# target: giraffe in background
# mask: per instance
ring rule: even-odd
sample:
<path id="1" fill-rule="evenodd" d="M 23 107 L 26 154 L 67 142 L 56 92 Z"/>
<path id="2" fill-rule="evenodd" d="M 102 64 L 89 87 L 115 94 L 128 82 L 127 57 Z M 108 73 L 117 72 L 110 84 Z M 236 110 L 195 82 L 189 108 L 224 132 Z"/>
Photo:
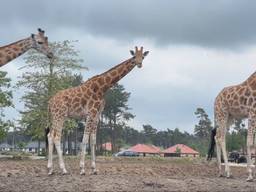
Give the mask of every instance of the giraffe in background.
<path id="1" fill-rule="evenodd" d="M 208 155 L 208 159 L 210 160 L 214 152 L 214 147 L 216 143 L 217 156 L 219 172 L 219 175 L 222 176 L 221 163 L 221 153 L 222 151 L 225 165 L 225 173 L 226 177 L 231 177 L 230 168 L 228 162 L 228 155 L 226 149 L 226 140 L 225 142 L 226 133 L 231 125 L 232 125 L 235 119 L 243 119 L 248 118 L 248 123 L 247 146 L 247 167 L 249 175 L 246 181 L 252 181 L 253 179 L 252 167 L 251 154 L 251 149 L 255 143 L 256 113 L 256 71 L 245 81 L 241 84 L 224 88 L 218 95 L 215 100 L 214 107 L 214 119 L 215 127 L 212 131 L 211 143 Z"/>
<path id="2" fill-rule="evenodd" d="M 59 164 L 63 174 L 67 173 L 64 163 L 60 142 L 61 142 L 61 135 L 64 121 L 68 117 L 74 117 L 86 120 L 86 124 L 83 136 L 81 151 L 81 159 L 80 161 L 81 175 L 85 174 L 84 163 L 86 151 L 86 146 L 90 136 L 91 154 L 91 166 L 93 175 L 97 173 L 96 169 L 95 158 L 96 134 L 99 117 L 104 108 L 104 96 L 108 89 L 109 89 L 132 70 L 136 66 L 140 68 L 142 67 L 142 61 L 149 52 L 143 52 L 143 46 L 140 50 L 135 46 L 135 52 L 130 50 L 132 57 L 107 71 L 99 75 L 94 76 L 79 86 L 60 91 L 51 98 L 48 105 L 50 120 L 51 118 L 51 126 L 47 133 L 49 146 L 48 147 L 48 165 L 49 175 L 53 174 L 52 161 L 53 145 L 55 145 L 59 159 Z"/>
<path id="3" fill-rule="evenodd" d="M 48 37 L 44 36 L 44 34 L 45 32 L 39 28 L 38 30 L 38 34 L 33 34 L 29 37 L 10 44 L 2 47 L 0 47 L 0 67 L 1 67 L 14 59 L 18 57 L 30 49 L 33 48 L 44 54 L 49 58 L 51 58 L 54 56 L 53 55 L 48 46 Z"/>

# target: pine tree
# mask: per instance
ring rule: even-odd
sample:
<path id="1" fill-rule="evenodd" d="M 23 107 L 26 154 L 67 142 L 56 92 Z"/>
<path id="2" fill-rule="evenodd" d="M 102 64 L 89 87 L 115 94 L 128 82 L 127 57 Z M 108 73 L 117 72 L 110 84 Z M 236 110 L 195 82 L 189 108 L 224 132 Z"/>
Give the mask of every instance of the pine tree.
<path id="1" fill-rule="evenodd" d="M 3 109 L 7 107 L 13 106 L 12 101 L 12 91 L 9 90 L 10 86 L 11 86 L 10 81 L 11 83 L 11 79 L 6 77 L 7 73 L 8 72 L 0 71 L 0 140 L 4 138 L 6 135 L 9 128 L 11 124 L 11 123 L 8 119 L 7 121 L 3 119 L 5 117 Z"/>

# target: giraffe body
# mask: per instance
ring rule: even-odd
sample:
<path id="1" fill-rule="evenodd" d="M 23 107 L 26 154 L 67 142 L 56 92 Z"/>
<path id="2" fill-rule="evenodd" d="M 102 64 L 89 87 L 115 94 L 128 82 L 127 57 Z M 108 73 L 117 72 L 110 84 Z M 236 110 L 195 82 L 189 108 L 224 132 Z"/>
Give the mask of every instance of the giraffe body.
<path id="1" fill-rule="evenodd" d="M 248 118 L 248 123 L 247 146 L 247 167 L 249 174 L 248 181 L 251 181 L 253 178 L 252 171 L 251 152 L 251 148 L 255 142 L 253 141 L 256 128 L 256 73 L 254 73 L 245 81 L 241 84 L 224 88 L 218 95 L 215 100 L 214 109 L 214 118 L 216 129 L 216 134 L 215 139 L 216 143 L 217 157 L 220 177 L 222 175 L 221 164 L 221 153 L 222 151 L 225 165 L 225 173 L 227 177 L 230 177 L 230 169 L 228 163 L 228 157 L 226 149 L 226 140 L 225 142 L 226 133 L 231 125 L 232 125 L 235 119 L 243 119 Z"/>
<path id="2" fill-rule="evenodd" d="M 0 47 L 0 67 L 6 64 L 14 59 L 18 57 L 30 49 L 34 48 L 35 49 L 44 54 L 49 58 L 51 58 L 54 56 L 53 55 L 48 46 L 48 38 L 44 36 L 44 31 L 40 29 L 38 29 L 38 34 L 34 35 L 33 33 L 30 37 L 24 39 L 10 44 L 2 47 Z"/>
<path id="3" fill-rule="evenodd" d="M 138 50 L 136 46 L 135 54 L 132 50 L 131 52 L 133 57 L 125 61 L 100 75 L 96 75 L 79 86 L 60 91 L 50 99 L 48 107 L 51 120 L 51 127 L 48 135 L 49 149 L 48 147 L 49 152 L 48 163 L 49 174 L 52 174 L 53 169 L 52 166 L 52 158 L 53 144 L 55 144 L 59 158 L 59 163 L 62 170 L 63 174 L 67 173 L 64 163 L 61 150 L 60 143 L 63 124 L 66 118 L 71 117 L 78 118 L 84 120 L 85 124 L 85 128 L 82 142 L 81 151 L 81 155 L 80 166 L 81 170 L 80 174 L 85 174 L 84 165 L 84 159 L 86 151 L 86 145 L 90 137 L 91 144 L 92 164 L 92 173 L 96 173 L 95 155 L 96 137 L 97 126 L 100 115 L 104 108 L 105 101 L 104 100 L 104 96 L 107 90 L 110 88 L 128 73 L 136 66 L 141 67 L 143 59 L 149 53 L 147 52 L 143 53 L 143 49 Z"/>

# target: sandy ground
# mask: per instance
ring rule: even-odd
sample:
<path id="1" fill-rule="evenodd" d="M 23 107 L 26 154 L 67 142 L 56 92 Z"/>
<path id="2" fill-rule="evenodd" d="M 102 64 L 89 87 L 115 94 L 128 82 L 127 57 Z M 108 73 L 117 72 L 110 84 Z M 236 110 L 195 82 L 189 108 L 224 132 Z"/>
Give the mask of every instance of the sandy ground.
<path id="1" fill-rule="evenodd" d="M 223 191 L 227 192 L 244 191 L 256 191 L 256 180 L 253 182 L 246 182 L 247 174 L 245 167 L 232 167 L 232 173 L 234 178 L 230 179 L 217 177 L 217 170 L 215 162 L 209 164 L 201 160 L 174 159 L 170 158 L 111 158 L 97 157 L 97 167 L 99 171 L 98 175 L 90 175 L 90 162 L 87 158 L 86 163 L 87 171 L 85 176 L 79 176 L 79 160 L 76 158 L 66 158 L 65 160 L 67 169 L 70 173 L 67 175 L 61 175 L 57 163 L 57 158 L 54 162 L 55 168 L 55 173 L 51 176 L 47 176 L 46 164 L 46 160 L 16 160 L 0 159 L 0 192 L 6 192 L 31 191 L 35 192 L 40 191 L 54 192 L 59 191 L 72 191 L 76 192 L 85 191 L 194 191 Z"/>

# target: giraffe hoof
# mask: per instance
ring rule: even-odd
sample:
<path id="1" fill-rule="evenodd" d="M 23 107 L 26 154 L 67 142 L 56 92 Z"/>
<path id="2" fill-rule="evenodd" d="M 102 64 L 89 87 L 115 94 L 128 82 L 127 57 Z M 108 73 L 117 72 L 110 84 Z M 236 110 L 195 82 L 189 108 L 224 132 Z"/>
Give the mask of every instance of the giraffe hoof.
<path id="1" fill-rule="evenodd" d="M 91 175 L 97 175 L 98 173 L 99 172 L 95 169 L 96 170 L 92 170 L 90 174 Z"/>
<path id="2" fill-rule="evenodd" d="M 249 177 L 245 180 L 248 182 L 252 182 L 253 181 L 253 177 Z"/>
<path id="3" fill-rule="evenodd" d="M 223 177 L 223 174 L 220 174 L 217 176 L 222 177 Z"/>
<path id="4" fill-rule="evenodd" d="M 53 175 L 53 171 L 49 171 L 48 173 L 48 177 L 49 176 Z"/>
<path id="5" fill-rule="evenodd" d="M 80 173 L 80 175 L 85 175 L 85 171 L 83 169 Z"/>
<path id="6" fill-rule="evenodd" d="M 63 171 L 62 174 L 63 175 L 68 175 L 68 172 L 67 171 Z"/>

